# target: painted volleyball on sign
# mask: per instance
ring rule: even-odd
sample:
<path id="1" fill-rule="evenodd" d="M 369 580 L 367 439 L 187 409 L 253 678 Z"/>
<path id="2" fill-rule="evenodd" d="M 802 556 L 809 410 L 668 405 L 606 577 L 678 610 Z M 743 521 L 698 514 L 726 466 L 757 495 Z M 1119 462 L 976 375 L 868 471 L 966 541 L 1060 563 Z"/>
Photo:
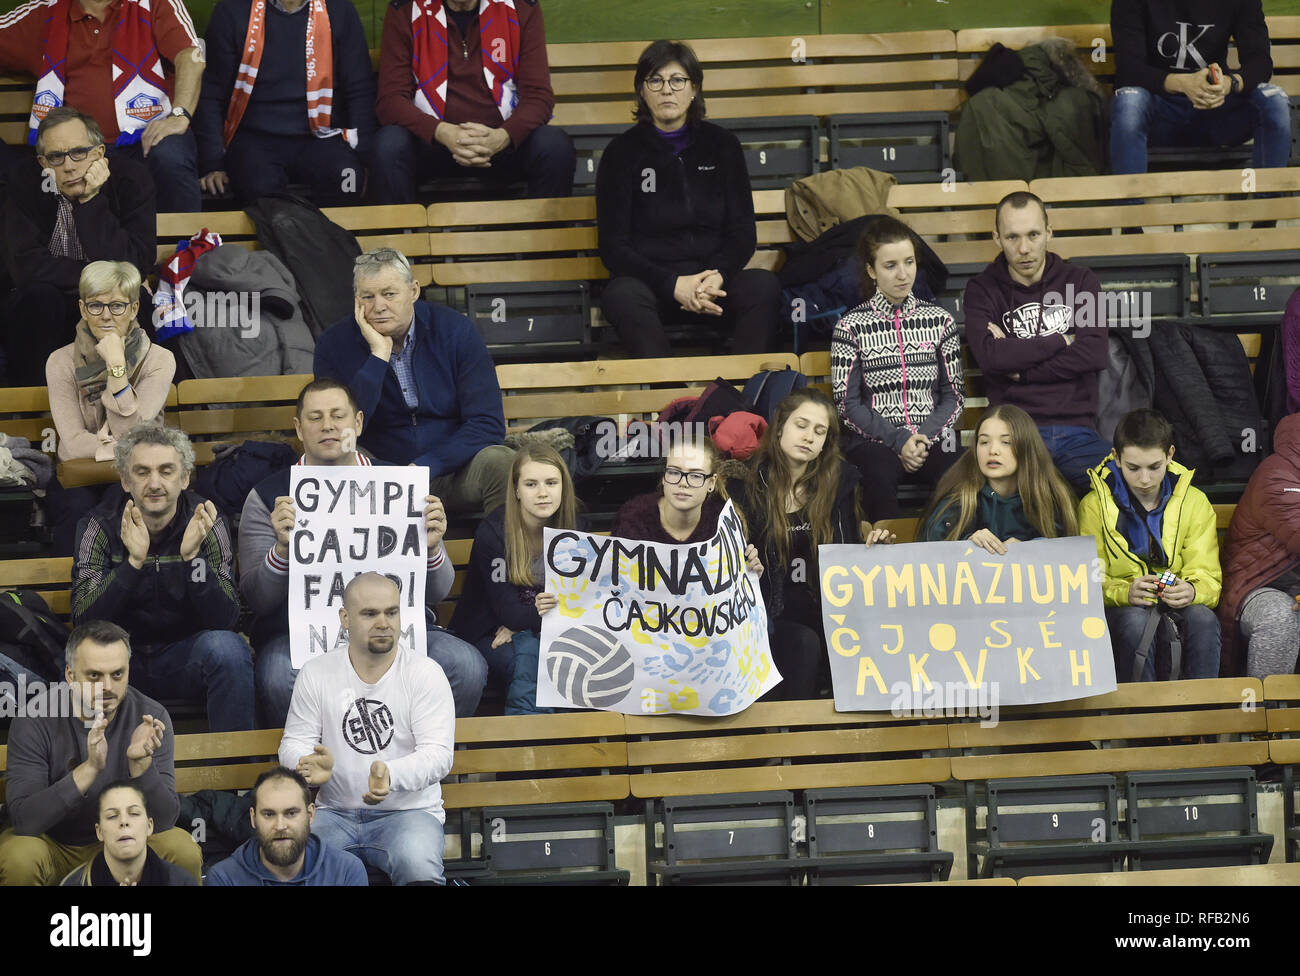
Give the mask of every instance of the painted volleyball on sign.
<path id="1" fill-rule="evenodd" d="M 546 672 L 558 693 L 578 706 L 603 709 L 615 707 L 630 692 L 635 674 L 635 665 L 631 654 L 614 634 L 595 626 L 579 626 L 567 630 L 552 642 L 547 653 Z"/>

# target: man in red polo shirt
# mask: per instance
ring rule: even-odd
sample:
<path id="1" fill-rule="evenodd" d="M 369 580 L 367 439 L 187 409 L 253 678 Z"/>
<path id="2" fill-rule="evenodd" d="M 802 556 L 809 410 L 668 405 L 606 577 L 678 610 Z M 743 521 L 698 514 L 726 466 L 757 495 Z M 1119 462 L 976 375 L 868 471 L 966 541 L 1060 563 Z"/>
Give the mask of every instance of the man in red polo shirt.
<path id="1" fill-rule="evenodd" d="M 377 112 L 380 129 L 375 139 L 370 176 L 371 192 L 376 204 L 414 203 L 418 180 L 476 174 L 500 182 L 527 180 L 529 197 L 558 197 L 571 195 L 575 163 L 574 143 L 562 129 L 547 125 L 554 103 L 547 60 L 543 19 L 536 0 L 392 0 L 386 11 L 381 44 Z"/>
<path id="2" fill-rule="evenodd" d="M 69 103 L 95 119 L 113 153 L 144 160 L 154 179 L 159 212 L 194 212 L 201 208 L 196 145 L 190 129 L 191 115 L 197 104 L 204 63 L 198 37 L 182 0 L 30 0 L 0 18 L 0 72 L 27 72 L 37 77 L 36 95 L 30 122 L 32 135 L 50 108 Z M 161 59 L 174 66 L 174 81 Z"/>

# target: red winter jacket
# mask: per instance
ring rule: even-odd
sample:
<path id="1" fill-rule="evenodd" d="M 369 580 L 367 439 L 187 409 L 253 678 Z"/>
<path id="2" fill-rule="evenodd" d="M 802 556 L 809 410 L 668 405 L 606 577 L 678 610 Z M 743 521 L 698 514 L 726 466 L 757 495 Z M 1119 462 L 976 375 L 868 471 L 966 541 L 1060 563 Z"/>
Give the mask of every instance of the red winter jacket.
<path id="1" fill-rule="evenodd" d="M 1221 555 L 1223 574 L 1223 591 L 1218 605 L 1222 634 L 1220 675 L 1226 677 L 1244 675 L 1245 660 L 1238 627 L 1238 618 L 1247 596 L 1300 562 L 1300 414 L 1291 414 L 1280 421 L 1274 438 L 1274 453 L 1263 461 L 1253 475 L 1235 511 Z"/>

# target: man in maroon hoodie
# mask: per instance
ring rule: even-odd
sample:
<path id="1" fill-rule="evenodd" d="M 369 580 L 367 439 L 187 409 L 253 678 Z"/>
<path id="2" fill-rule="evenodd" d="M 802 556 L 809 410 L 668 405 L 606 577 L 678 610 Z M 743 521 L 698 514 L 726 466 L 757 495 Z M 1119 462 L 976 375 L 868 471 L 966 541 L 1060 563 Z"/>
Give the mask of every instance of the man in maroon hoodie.
<path id="1" fill-rule="evenodd" d="M 381 127 L 375 140 L 370 178 L 371 194 L 377 204 L 414 203 L 418 180 L 479 174 L 496 182 L 527 181 L 529 197 L 571 196 L 575 165 L 574 143 L 563 130 L 547 125 L 555 102 L 549 78 L 543 19 L 536 0 L 392 0 L 386 11 L 382 35 L 376 110 Z"/>
<path id="2" fill-rule="evenodd" d="M 1098 405 L 1098 376 L 1108 363 L 1107 311 L 1095 273 L 1047 251 L 1051 235 L 1044 203 L 1032 193 L 1018 191 L 1003 198 L 995 212 L 994 240 L 1003 253 L 967 285 L 964 301 L 966 341 L 983 373 L 990 407 L 1006 403 L 1021 407 L 1034 419 L 1058 469 L 1082 496 L 1089 490 L 1087 472 L 1108 454 L 1112 448 L 1094 429 Z"/>

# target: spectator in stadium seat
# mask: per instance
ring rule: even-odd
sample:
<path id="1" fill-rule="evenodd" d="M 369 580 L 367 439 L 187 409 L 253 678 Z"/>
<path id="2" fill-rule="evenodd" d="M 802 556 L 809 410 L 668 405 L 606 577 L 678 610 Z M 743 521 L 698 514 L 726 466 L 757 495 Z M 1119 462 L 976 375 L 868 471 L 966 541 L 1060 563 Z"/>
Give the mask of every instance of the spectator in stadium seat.
<path id="1" fill-rule="evenodd" d="M 1001 199 L 995 212 L 994 240 L 1003 252 L 965 288 L 966 342 L 983 373 L 990 406 L 1008 403 L 1021 407 L 1033 418 L 1057 468 L 1080 496 L 1089 489 L 1088 471 L 1109 453 L 1111 447 L 1095 430 L 1098 401 L 1098 377 L 1108 364 L 1108 331 L 1099 282 L 1092 270 L 1065 260 L 1048 250 L 1051 234 L 1046 208 L 1036 195 L 1018 190 Z"/>
<path id="2" fill-rule="evenodd" d="M 400 593 L 394 582 L 373 572 L 357 576 L 347 585 L 339 618 L 349 634 L 348 649 L 314 657 L 304 666 L 297 680 L 279 753 L 281 764 L 297 770 L 319 792 L 312 831 L 328 846 L 356 854 L 365 864 L 385 872 L 394 884 L 443 883 L 444 815 L 440 783 L 452 767 L 455 717 L 451 691 L 439 666 L 425 656 L 400 648 Z"/>
<path id="3" fill-rule="evenodd" d="M 201 852 L 188 830 L 174 826 L 180 808 L 174 780 L 174 734 L 166 708 L 130 685 L 131 642 L 125 629 L 105 621 L 90 621 L 75 628 L 67 640 L 65 675 L 78 713 L 45 717 L 19 716 L 9 730 L 6 778 L 6 806 L 13 826 L 0 834 L 0 885 L 58 884 L 73 868 L 92 860 L 102 847 L 96 828 L 101 796 L 111 784 L 126 782 L 143 792 L 154 829 L 147 845 L 163 859 L 186 870 L 196 883 L 200 877 Z"/>
<path id="4" fill-rule="evenodd" d="M 380 56 L 377 110 L 379 124 L 371 175 L 373 201 L 380 204 L 414 203 L 419 180 L 477 175 L 499 184 L 526 180 L 528 197 L 568 197 L 572 191 L 576 159 L 573 141 L 562 129 L 548 124 L 554 105 L 547 60 L 543 16 L 536 0 L 394 0 L 385 11 Z"/>
<path id="5" fill-rule="evenodd" d="M 1290 414 L 1280 421 L 1274 433 L 1274 453 L 1265 458 L 1255 470 L 1234 512 L 1222 553 L 1223 591 L 1218 607 L 1222 636 L 1220 674 L 1230 677 L 1244 674 L 1261 679 L 1269 675 L 1295 673 L 1300 649 L 1300 628 L 1296 598 L 1300 593 L 1300 414 Z"/>
<path id="6" fill-rule="evenodd" d="M 182 0 L 28 0 L 0 20 L 0 71 L 33 74 L 38 80 L 29 125 L 33 131 L 57 106 L 76 105 L 92 117 L 111 148 L 107 152 L 115 168 L 119 159 L 130 159 L 148 166 L 161 212 L 197 212 L 201 206 L 194 137 L 190 129 L 198 99 L 204 66 L 203 53 L 190 15 Z M 96 255 L 90 257 L 126 258 L 126 254 Z M 151 214 L 150 256 L 153 251 Z M 125 199 L 137 204 L 134 193 Z"/>
<path id="7" fill-rule="evenodd" d="M 51 412 L 57 435 L 57 454 L 60 462 L 75 459 L 112 460 L 117 438 L 140 422 L 152 422 L 162 411 L 176 370 L 173 353 L 151 341 L 137 319 L 141 281 L 140 271 L 127 261 L 94 261 L 84 267 L 79 283 L 81 316 L 73 342 L 53 352 L 45 365 Z M 104 486 L 90 485 L 67 489 L 52 481 L 45 503 L 54 532 L 55 553 L 71 556 L 77 523 L 83 513 L 103 500 Z"/>
<path id="8" fill-rule="evenodd" d="M 205 877 L 205 886 L 367 886 L 368 882 L 365 866 L 356 855 L 331 847 L 311 832 L 316 810 L 307 781 L 295 770 L 277 766 L 262 773 L 255 783 L 250 817 L 256 836 L 246 841 L 225 860 L 213 867 Z"/>
<path id="9" fill-rule="evenodd" d="M 147 796 L 137 781 L 120 780 L 108 785 L 100 795 L 95 831 L 103 846 L 92 860 L 73 869 L 60 883 L 64 886 L 197 886 L 195 878 L 182 867 L 165 861 L 147 845 L 154 832 L 154 822 L 148 811 Z"/>
<path id="10" fill-rule="evenodd" d="M 289 627 L 289 542 L 296 515 L 290 491 L 290 469 L 286 468 L 264 479 L 247 495 L 239 524 L 240 591 L 255 615 L 251 636 L 256 649 L 255 674 L 261 727 L 278 728 L 284 725 L 297 672 L 291 665 Z M 356 440 L 364 419 L 345 384 L 326 377 L 308 383 L 299 395 L 294 424 L 305 451 L 299 465 L 369 466 L 372 462 L 356 449 Z M 473 716 L 487 678 L 487 664 L 475 648 L 431 622 L 427 629 L 427 654 L 441 666 L 451 686 L 458 716 Z M 454 579 L 454 569 L 442 542 L 447 522 L 442 503 L 434 494 L 425 498 L 426 537 L 429 553 L 425 597 L 431 619 L 434 606 L 448 595 Z"/>
<path id="11" fill-rule="evenodd" d="M 544 593 L 545 571 L 542 556 L 544 528 L 586 530 L 587 522 L 577 515 L 577 502 L 569 470 L 555 449 L 528 443 L 517 451 L 509 476 L 510 490 L 504 505 L 488 513 L 476 529 L 465 586 L 450 624 L 456 633 L 477 646 L 487 661 L 493 680 L 506 689 L 505 714 L 528 714 L 552 711 L 536 705 L 537 672 L 542 612 L 556 606 L 555 595 Z"/>
<path id="12" fill-rule="evenodd" d="M 9 173 L 4 202 L 4 260 L 14 287 L 7 302 L 8 324 L 4 343 L 8 354 L 8 379 L 11 385 L 41 385 L 46 361 L 54 350 L 73 340 L 80 313 L 78 298 L 79 279 L 89 261 L 128 261 L 146 278 L 156 261 L 156 220 L 153 185 L 144 167 L 128 158 L 106 159 L 102 134 L 92 118 L 66 106 L 50 110 L 37 131 L 37 162 L 23 160 Z"/>
<path id="13" fill-rule="evenodd" d="M 703 71 L 690 46 L 662 39 L 649 45 L 639 58 L 634 79 L 636 125 L 613 139 L 600 159 L 596 185 L 600 256 L 612 276 L 602 295 L 602 309 L 633 358 L 670 356 L 665 323 L 701 325 L 720 319 L 731 329 L 734 353 L 768 352 L 778 337 L 781 287 L 774 273 L 762 268 L 744 269 L 755 250 L 757 236 L 750 179 L 737 136 L 704 120 Z"/>
<path id="14" fill-rule="evenodd" d="M 291 181 L 310 184 L 312 198 L 320 207 L 360 204 L 365 187 L 364 163 L 377 128 L 374 109 L 375 88 L 365 34 L 356 6 L 348 0 L 222 0 L 213 10 L 205 36 L 208 64 L 195 121 L 202 189 L 212 194 L 223 194 L 229 184 L 242 208 L 261 197 L 285 190 Z"/>
<path id="15" fill-rule="evenodd" d="M 959 331 L 947 310 L 914 297 L 911 290 L 916 277 L 916 249 L 911 229 L 895 218 L 883 217 L 869 225 L 858 244 L 864 302 L 839 320 L 832 338 L 832 388 L 846 430 L 842 448 L 847 459 L 860 471 L 865 512 L 869 521 L 900 516 L 897 488 L 901 480 L 933 485 L 959 456 L 960 444 L 957 428 L 965 402 Z"/>
<path id="16" fill-rule="evenodd" d="M 249 646 L 235 630 L 240 610 L 233 575 L 234 550 L 228 524 L 214 504 L 187 490 L 194 471 L 194 452 L 186 435 L 177 429 L 141 424 L 118 439 L 114 460 L 126 497 L 109 497 L 84 517 L 78 528 L 72 576 L 74 622 L 107 618 L 133 633 L 137 651 L 134 672 L 137 687 L 156 696 L 206 701 L 211 731 L 247 730 L 254 727 L 253 666 Z"/>
<path id="17" fill-rule="evenodd" d="M 1173 428 L 1163 416 L 1149 408 L 1129 412 L 1116 426 L 1114 456 L 1090 471 L 1093 490 L 1079 504 L 1079 534 L 1094 536 L 1104 575 L 1102 586 L 1118 681 L 1165 679 L 1174 672 L 1169 654 L 1172 623 L 1182 643 L 1181 678 L 1217 678 L 1220 670 L 1220 626 L 1213 610 L 1220 598 L 1221 577 L 1215 512 L 1203 492 L 1191 484 L 1193 472 L 1174 461 Z M 1175 574 L 1178 582 L 1161 587 L 1158 576 L 1166 570 Z M 1144 658 L 1140 676 L 1135 678 L 1135 663 Z"/>
<path id="18" fill-rule="evenodd" d="M 811 387 L 794 391 L 779 402 L 758 450 L 737 476 L 729 479 L 726 487 L 741 513 L 765 571 L 760 580 L 769 620 L 773 657 L 783 680 L 766 699 L 802 700 L 814 697 L 827 654 L 822 626 L 817 547 L 826 544 L 893 542 L 893 533 L 876 528 L 863 540 L 858 499 L 858 471 L 841 460 L 837 411 L 829 396 Z"/>
<path id="19" fill-rule="evenodd" d="M 500 389 L 487 347 L 469 319 L 449 308 L 424 302 L 406 257 L 394 249 L 380 248 L 357 257 L 354 273 L 355 306 L 353 319 L 345 319 L 325 331 L 316 342 L 314 366 L 316 377 L 332 377 L 346 383 L 367 422 L 358 444 L 389 463 L 427 465 L 430 475 L 430 489 L 452 513 L 490 511 L 503 503 L 513 451 L 503 445 L 505 425 Z"/>
<path id="20" fill-rule="evenodd" d="M 941 479 L 921 520 L 920 538 L 925 541 L 950 541 L 967 540 L 991 553 L 1004 556 L 1010 543 L 1078 534 L 1074 499 L 1066 482 L 1054 466 L 1041 437 L 1028 414 L 1011 404 L 988 408 L 974 431 L 972 446 Z"/>
<path id="21" fill-rule="evenodd" d="M 1290 102 L 1285 90 L 1269 81 L 1273 70 L 1268 29 L 1260 0 L 1112 0 L 1111 27 L 1115 51 L 1116 82 L 1111 114 L 1111 164 L 1114 174 L 1147 172 L 1147 147 L 1236 146 L 1252 138 L 1254 167 L 1286 167 L 1291 155 Z M 1237 72 L 1227 69 L 1229 39 L 1235 43 L 1241 66 Z"/>

